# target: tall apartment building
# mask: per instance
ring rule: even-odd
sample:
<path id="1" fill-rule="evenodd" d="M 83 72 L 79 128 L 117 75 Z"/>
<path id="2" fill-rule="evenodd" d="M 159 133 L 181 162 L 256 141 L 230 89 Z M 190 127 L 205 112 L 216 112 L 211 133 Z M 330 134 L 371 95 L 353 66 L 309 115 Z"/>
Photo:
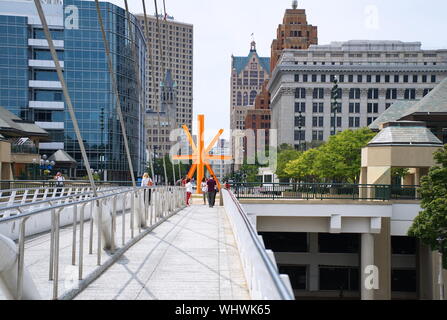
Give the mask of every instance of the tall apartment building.
<path id="1" fill-rule="evenodd" d="M 230 166 L 228 161 L 218 160 L 211 160 L 210 163 L 215 174 L 221 183 L 223 183 L 224 178 L 230 173 Z M 229 141 L 225 139 L 220 139 L 215 147 L 211 150 L 210 154 L 230 156 L 231 154 L 231 150 Z"/>
<path id="2" fill-rule="evenodd" d="M 147 54 L 154 59 L 146 64 L 146 88 L 147 92 L 146 97 L 146 131 L 147 139 L 146 144 L 148 149 L 157 157 L 168 154 L 173 143 L 168 140 L 171 132 L 170 128 L 164 120 L 161 124 L 162 129 L 159 136 L 158 129 L 158 115 L 156 115 L 162 100 L 160 85 L 166 79 L 168 71 L 174 83 L 176 92 L 174 119 L 169 120 L 170 123 L 176 123 L 176 128 L 186 124 L 192 132 L 193 114 L 193 25 L 177 21 L 173 18 L 168 16 L 165 21 L 163 17 L 159 17 L 160 34 L 161 38 L 159 43 L 158 37 L 157 24 L 157 18 L 154 16 L 147 16 L 148 21 L 149 45 L 153 52 Z M 137 17 L 144 29 L 145 20 L 144 15 L 139 14 Z M 155 74 L 155 82 L 153 82 L 152 69 Z"/>
<path id="3" fill-rule="evenodd" d="M 278 144 L 285 143 L 296 146 L 301 142 L 324 141 L 328 139 L 335 123 L 337 131 L 353 128 L 367 127 L 392 104 L 400 99 L 413 100 L 421 99 L 447 76 L 447 50 L 422 50 L 420 42 L 410 43 L 395 41 L 349 41 L 347 42 L 334 42 L 329 45 L 312 46 L 307 50 L 285 50 L 269 82 L 269 90 L 271 94 L 272 128 L 278 130 Z M 331 89 L 335 78 L 339 79 L 340 105 L 341 109 L 334 119 L 331 109 Z M 298 131 L 300 112 L 303 117 L 304 126 Z"/>
<path id="4" fill-rule="evenodd" d="M 130 178 L 121 130 L 116 111 L 116 99 L 112 90 L 111 79 L 108 68 L 101 31 L 99 27 L 95 3 L 91 1 L 73 0 L 58 1 L 48 0 L 42 4 L 57 52 L 73 104 L 92 169 L 104 171 L 104 178 L 118 180 Z M 26 120 L 36 124 L 50 133 L 51 142 L 40 144 L 40 154 L 45 154 L 49 156 L 59 150 L 64 150 L 79 163 L 75 173 L 77 178 L 86 175 L 79 145 L 76 139 L 71 119 L 66 108 L 60 84 L 34 1 L 0 1 L 0 105 Z M 141 174 L 145 168 L 144 127 L 144 102 L 141 98 L 145 93 L 137 90 L 137 73 L 144 80 L 146 42 L 137 19 L 131 14 L 132 32 L 129 32 L 125 12 L 122 8 L 106 2 L 101 2 L 100 6 L 108 38 L 112 44 L 113 68 L 116 73 L 133 165 L 137 174 Z M 136 60 L 128 46 L 136 44 Z"/>
<path id="5" fill-rule="evenodd" d="M 272 73 L 284 49 L 308 49 L 311 44 L 318 44 L 318 32 L 317 27 L 308 24 L 306 11 L 298 8 L 297 0 L 292 3 L 292 9 L 287 9 L 283 18 L 283 23 L 278 26 L 277 31 L 277 38 L 272 41 L 271 49 L 270 68 Z M 245 127 L 248 129 L 253 129 L 257 140 L 257 130 L 265 130 L 265 145 L 269 145 L 269 130 L 271 126 L 270 94 L 268 90 L 268 83 L 265 83 L 255 102 L 255 107 L 247 112 L 245 120 Z M 256 146 L 258 142 L 256 139 Z"/>

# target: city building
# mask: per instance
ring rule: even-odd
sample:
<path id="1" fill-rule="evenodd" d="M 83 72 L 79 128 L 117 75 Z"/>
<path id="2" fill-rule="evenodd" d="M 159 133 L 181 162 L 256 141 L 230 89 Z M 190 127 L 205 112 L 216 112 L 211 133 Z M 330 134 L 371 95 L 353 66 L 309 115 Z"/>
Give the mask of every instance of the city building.
<path id="1" fill-rule="evenodd" d="M 329 45 L 310 46 L 308 50 L 285 50 L 282 55 L 269 83 L 269 90 L 271 94 L 272 129 L 277 129 L 279 145 L 285 143 L 297 147 L 302 142 L 326 141 L 336 125 L 336 131 L 366 127 L 376 120 L 385 110 L 398 100 L 418 100 L 425 96 L 447 76 L 447 50 L 423 50 L 419 42 L 412 43 L 397 41 L 348 41 L 346 42 L 334 42 Z M 331 92 L 337 78 L 339 89 L 338 111 L 334 119 L 332 108 Z M 302 131 L 298 130 L 301 123 Z"/>
<path id="2" fill-rule="evenodd" d="M 116 111 L 116 99 L 113 92 L 101 32 L 99 28 L 95 2 L 78 0 L 44 1 L 42 5 L 63 70 L 65 79 L 73 104 L 92 169 L 102 173 L 102 178 L 110 180 L 127 180 L 130 176 L 121 130 Z M 80 164 L 74 172 L 76 177 L 84 177 L 86 173 L 79 146 L 75 136 L 72 122 L 65 105 L 62 90 L 38 14 L 33 1 L 0 1 L 0 105 L 27 121 L 31 121 L 49 132 L 52 141 L 40 144 L 40 154 L 51 154 L 59 150 L 64 150 Z M 145 167 L 144 126 L 144 91 L 137 90 L 137 73 L 144 81 L 145 77 L 145 56 L 146 46 L 142 30 L 136 18 L 131 15 L 132 32 L 129 33 L 125 10 L 108 2 L 101 2 L 100 5 L 108 38 L 112 48 L 113 69 L 116 73 L 123 114 L 126 126 L 131 156 L 136 174 L 141 174 Z"/>
<path id="3" fill-rule="evenodd" d="M 186 125 L 192 132 L 193 99 L 193 25 L 177 21 L 171 16 L 164 17 L 160 16 L 158 21 L 160 29 L 158 32 L 157 25 L 157 19 L 155 16 L 147 15 L 149 39 L 148 50 L 151 48 L 153 52 L 148 52 L 148 56 L 153 58 L 146 65 L 146 122 L 147 150 L 151 152 L 157 157 L 168 154 L 173 143 L 169 141 L 170 130 L 162 129 L 159 136 L 158 129 L 158 123 L 154 123 L 154 113 L 157 113 L 161 102 L 160 95 L 163 89 L 160 91 L 160 82 L 163 82 L 168 76 L 172 78 L 176 85 L 175 111 L 172 115 L 168 122 L 176 124 L 176 128 Z M 138 14 L 137 17 L 144 31 L 145 18 L 143 14 Z M 159 48 L 158 33 L 160 33 L 161 48 Z M 183 144 L 187 144 L 186 139 L 183 139 Z M 152 69 L 156 76 L 152 77 Z"/>
<path id="4" fill-rule="evenodd" d="M 373 130 L 378 131 L 382 129 L 383 124 L 396 121 L 420 121 L 424 122 L 434 135 L 445 144 L 447 143 L 447 78 L 446 78 L 428 94 L 420 100 L 408 101 L 404 100 L 396 102 L 381 114 L 369 127 Z"/>
<path id="5" fill-rule="evenodd" d="M 230 174 L 231 167 L 229 161 L 219 160 L 211 160 L 210 164 L 216 176 L 222 184 L 224 182 L 224 178 Z M 214 155 L 231 156 L 231 150 L 229 141 L 225 139 L 220 139 L 215 147 L 211 150 L 210 154 Z"/>
<path id="6" fill-rule="evenodd" d="M 21 178 L 29 179 L 32 178 L 34 166 L 37 166 L 37 159 L 40 159 L 39 150 L 39 143 L 49 141 L 49 136 L 48 132 L 31 122 L 23 120 L 4 108 L 0 107 L 0 180 L 5 181 Z M 1 189 L 9 189 L 8 185 L 2 184 Z"/>
<path id="7" fill-rule="evenodd" d="M 246 122 L 247 112 L 254 109 L 256 98 L 261 91 L 263 84 L 268 81 L 270 74 L 270 59 L 265 57 L 260 57 L 257 52 L 256 47 L 256 43 L 252 41 L 249 55 L 244 57 L 240 56 L 232 56 L 231 85 L 231 94 L 230 121 L 232 153 L 236 158 L 236 150 L 243 149 L 243 136 L 235 137 L 237 130 L 246 130 Z M 239 163 L 236 164 L 235 170 L 239 167 Z M 238 159 L 237 162 L 242 162 Z"/>
<path id="8" fill-rule="evenodd" d="M 276 67 L 278 61 L 284 49 L 308 49 L 310 45 L 318 44 L 318 30 L 316 26 L 313 26 L 308 23 L 305 9 L 298 9 L 298 2 L 293 0 L 292 9 L 286 9 L 282 22 L 277 29 L 277 38 L 272 41 L 271 47 L 270 70 L 273 71 Z M 258 130 L 265 130 L 265 145 L 269 146 L 269 130 L 271 126 L 270 94 L 268 90 L 268 81 L 263 84 L 263 86 L 255 101 L 255 106 L 253 110 L 248 110 L 245 120 L 245 128 L 255 130 L 256 148 L 258 145 Z"/>

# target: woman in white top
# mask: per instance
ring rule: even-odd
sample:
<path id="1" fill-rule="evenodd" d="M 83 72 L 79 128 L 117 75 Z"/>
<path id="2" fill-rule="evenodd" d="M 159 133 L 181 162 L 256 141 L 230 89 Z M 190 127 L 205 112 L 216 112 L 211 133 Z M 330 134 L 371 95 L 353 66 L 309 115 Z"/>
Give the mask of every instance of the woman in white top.
<path id="1" fill-rule="evenodd" d="M 153 182 L 148 173 L 144 173 L 141 183 L 141 187 L 146 188 L 152 187 L 153 186 Z M 149 189 L 148 191 L 147 189 L 148 195 L 148 202 L 150 205 L 151 201 L 151 189 Z M 144 201 L 146 201 L 146 190 L 144 193 Z"/>
<path id="2" fill-rule="evenodd" d="M 206 197 L 208 189 L 207 184 L 206 178 L 203 178 L 202 182 L 201 183 L 201 190 L 203 194 L 203 197 L 204 205 L 206 205 Z"/>
<path id="3" fill-rule="evenodd" d="M 186 189 L 186 205 L 189 206 L 190 206 L 190 199 L 193 191 L 193 187 L 190 179 L 187 179 L 185 187 Z"/>

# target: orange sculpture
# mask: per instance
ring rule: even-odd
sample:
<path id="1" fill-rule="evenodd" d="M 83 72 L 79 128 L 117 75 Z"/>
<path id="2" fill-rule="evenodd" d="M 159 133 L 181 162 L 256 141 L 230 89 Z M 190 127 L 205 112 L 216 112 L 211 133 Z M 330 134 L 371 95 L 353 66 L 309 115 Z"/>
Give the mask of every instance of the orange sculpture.
<path id="1" fill-rule="evenodd" d="M 224 131 L 223 129 L 219 130 L 218 134 L 214 138 L 209 145 L 205 149 L 204 138 L 204 123 L 205 115 L 198 115 L 198 137 L 197 135 L 198 147 L 194 142 L 187 126 L 183 125 L 182 127 L 186 133 L 189 142 L 193 150 L 193 154 L 191 155 L 174 156 L 173 159 L 176 160 L 193 160 L 192 166 L 188 174 L 188 178 L 191 180 L 197 170 L 197 194 L 201 194 L 202 192 L 200 184 L 204 176 L 205 171 L 205 167 L 207 168 L 209 173 L 216 178 L 216 182 L 220 191 L 221 185 L 215 174 L 209 162 L 211 160 L 232 160 L 232 156 L 216 155 L 211 155 L 210 152 Z"/>

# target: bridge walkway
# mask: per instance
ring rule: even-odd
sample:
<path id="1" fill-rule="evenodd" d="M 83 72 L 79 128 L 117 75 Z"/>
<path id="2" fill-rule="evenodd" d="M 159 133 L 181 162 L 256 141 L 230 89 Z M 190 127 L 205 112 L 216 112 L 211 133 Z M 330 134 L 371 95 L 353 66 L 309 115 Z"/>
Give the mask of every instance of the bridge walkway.
<path id="1" fill-rule="evenodd" d="M 201 204 L 197 199 L 197 203 L 183 210 L 165 222 L 133 246 L 114 264 L 75 298 L 79 300 L 101 300 L 105 299 L 130 300 L 242 300 L 250 298 L 237 247 L 230 224 L 223 208 L 219 207 L 210 208 Z"/>

